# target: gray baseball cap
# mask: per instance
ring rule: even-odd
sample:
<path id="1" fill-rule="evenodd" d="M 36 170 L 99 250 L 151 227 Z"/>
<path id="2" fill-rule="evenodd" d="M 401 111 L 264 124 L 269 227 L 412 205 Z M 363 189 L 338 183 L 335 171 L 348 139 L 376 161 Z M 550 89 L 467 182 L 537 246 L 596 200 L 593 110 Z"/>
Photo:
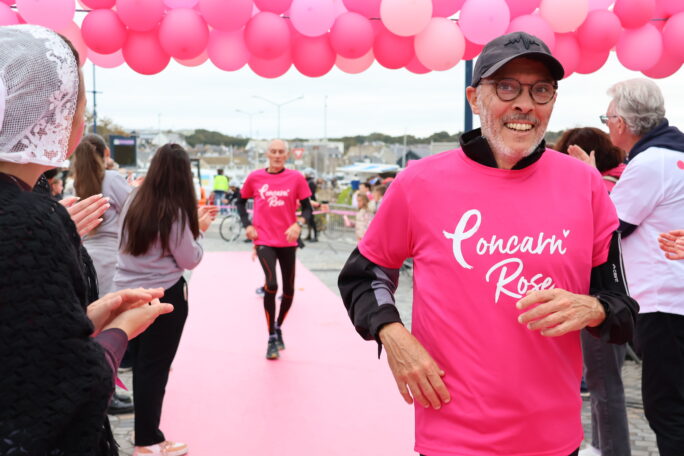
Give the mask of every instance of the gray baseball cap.
<path id="1" fill-rule="evenodd" d="M 562 79 L 564 75 L 564 69 L 561 63 L 553 57 L 547 45 L 539 38 L 524 32 L 514 32 L 498 37 L 486 44 L 476 62 L 473 73 L 472 86 L 477 86 L 482 78 L 489 77 L 511 60 L 522 57 L 533 59 L 542 62 L 548 69 L 552 77 L 556 80 Z"/>

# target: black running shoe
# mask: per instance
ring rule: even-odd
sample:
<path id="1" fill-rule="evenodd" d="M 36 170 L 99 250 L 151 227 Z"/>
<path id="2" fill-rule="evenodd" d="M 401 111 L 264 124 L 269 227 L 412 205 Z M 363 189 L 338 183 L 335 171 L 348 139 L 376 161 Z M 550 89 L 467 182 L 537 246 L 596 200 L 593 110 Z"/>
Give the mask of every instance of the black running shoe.
<path id="1" fill-rule="evenodd" d="M 270 360 L 277 360 L 279 357 L 279 352 L 276 337 L 269 337 L 267 348 L 266 358 Z"/>
<path id="2" fill-rule="evenodd" d="M 282 335 L 282 331 L 280 328 L 276 328 L 276 341 L 278 350 L 284 350 L 285 346 Z"/>

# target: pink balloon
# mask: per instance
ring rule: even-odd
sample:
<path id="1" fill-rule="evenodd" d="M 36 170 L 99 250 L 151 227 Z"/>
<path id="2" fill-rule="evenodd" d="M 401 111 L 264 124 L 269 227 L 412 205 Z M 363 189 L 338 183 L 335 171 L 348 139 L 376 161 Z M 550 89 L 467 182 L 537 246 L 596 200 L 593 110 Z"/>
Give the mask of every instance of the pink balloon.
<path id="1" fill-rule="evenodd" d="M 431 70 L 422 64 L 418 58 L 415 57 L 404 67 L 409 71 L 415 74 L 425 74 L 430 72 Z"/>
<path id="2" fill-rule="evenodd" d="M 365 16 L 368 18 L 380 18 L 380 10 L 381 0 L 343 0 L 344 5 L 348 10 L 352 12 L 356 12 Z"/>
<path id="3" fill-rule="evenodd" d="M 465 49 L 465 39 L 458 25 L 446 18 L 432 18 L 426 28 L 420 34 L 416 35 L 414 43 L 416 57 L 423 65 L 431 70 L 440 71 L 445 71 L 455 66 L 462 59 Z"/>
<path id="4" fill-rule="evenodd" d="M 209 42 L 207 48 L 208 56 L 217 68 L 227 71 L 235 71 L 243 67 L 249 59 L 250 54 L 245 44 L 243 34 L 243 30 L 224 32 L 213 28 L 210 33 Z"/>
<path id="5" fill-rule="evenodd" d="M 209 37 L 209 31 L 205 21 L 195 9 L 179 8 L 168 11 L 161 23 L 159 29 L 159 40 L 162 47 L 166 53 L 175 58 L 182 60 L 190 60 L 200 55 L 206 48 Z"/>
<path id="6" fill-rule="evenodd" d="M 382 0 L 380 13 L 383 24 L 393 33 L 400 36 L 414 36 L 426 28 L 432 17 L 432 4 L 431 0 Z"/>
<path id="7" fill-rule="evenodd" d="M 374 32 L 369 20 L 360 14 L 352 12 L 347 12 L 337 18 L 330 32 L 330 43 L 335 52 L 343 57 L 352 59 L 364 56 L 373 47 Z"/>
<path id="8" fill-rule="evenodd" d="M 607 9 L 613 4 L 615 0 L 589 0 L 589 11 Z"/>
<path id="9" fill-rule="evenodd" d="M 262 59 L 254 55 L 251 56 L 248 62 L 249 67 L 257 74 L 265 78 L 276 78 L 283 75 L 288 71 L 292 64 L 290 53 L 287 52 L 274 59 Z"/>
<path id="10" fill-rule="evenodd" d="M 85 42 L 90 49 L 100 54 L 111 54 L 121 49 L 127 37 L 127 31 L 125 26 L 121 21 L 115 12 L 109 9 L 99 9 L 91 11 L 87 14 L 82 23 L 82 35 Z"/>
<path id="11" fill-rule="evenodd" d="M 518 31 L 522 31 L 530 34 L 542 40 L 549 48 L 552 52 L 555 46 L 555 34 L 545 19 L 537 15 L 523 15 L 512 20 L 506 32 L 506 33 L 510 33 Z"/>
<path id="12" fill-rule="evenodd" d="M 15 0 L 0 0 L 0 2 L 1 2 L 9 6 L 11 6 L 15 4 Z"/>
<path id="13" fill-rule="evenodd" d="M 164 4 L 169 8 L 193 8 L 198 5 L 199 0 L 164 0 Z"/>
<path id="14" fill-rule="evenodd" d="M 290 7 L 292 3 L 292 0 L 254 0 L 255 6 L 261 11 L 272 12 L 278 14 L 282 14 L 286 12 Z"/>
<path id="15" fill-rule="evenodd" d="M 462 8 L 460 15 L 459 24 L 466 39 L 479 44 L 485 44 L 495 38 L 505 33 L 510 21 L 510 14 L 508 6 L 505 0 L 466 0 Z"/>
<path id="16" fill-rule="evenodd" d="M 509 7 L 511 20 L 512 19 L 519 16 L 524 15 L 532 14 L 539 6 L 541 0 L 506 0 Z"/>
<path id="17" fill-rule="evenodd" d="M 589 49 L 584 49 L 580 48 L 580 58 L 575 70 L 576 73 L 585 74 L 590 74 L 600 69 L 606 62 L 609 56 L 610 52 L 609 50 L 601 51 L 597 51 Z"/>
<path id="18" fill-rule="evenodd" d="M 392 33 L 383 26 L 377 33 L 374 41 L 373 52 L 377 61 L 383 66 L 390 69 L 396 69 L 401 68 L 407 65 L 415 55 L 414 48 L 414 41 L 413 37 L 401 37 Z"/>
<path id="19" fill-rule="evenodd" d="M 684 60 L 684 11 L 671 17 L 667 20 L 662 32 L 664 50 L 668 53 L 680 59 Z"/>
<path id="20" fill-rule="evenodd" d="M 253 6 L 252 0 L 199 0 L 199 8 L 205 20 L 211 27 L 226 31 L 236 30 L 241 28 L 249 21 L 252 16 Z"/>
<path id="21" fill-rule="evenodd" d="M 646 70 L 656 65 L 661 58 L 663 45 L 661 35 L 657 28 L 649 23 L 637 29 L 624 29 L 616 46 L 616 52 L 618 59 L 626 68 L 637 71 Z"/>
<path id="22" fill-rule="evenodd" d="M 369 68 L 372 64 L 374 60 L 374 55 L 372 50 L 369 50 L 367 54 L 359 58 L 353 59 L 348 59 L 338 55 L 335 63 L 338 68 L 342 71 L 349 74 L 357 74 L 362 72 Z"/>
<path id="23" fill-rule="evenodd" d="M 19 19 L 16 13 L 6 4 L 2 3 L 0 6 L 0 26 L 10 25 L 14 25 L 19 24 Z"/>
<path id="24" fill-rule="evenodd" d="M 655 0 L 616 0 L 613 11 L 620 20 L 623 27 L 627 29 L 634 29 L 639 28 L 648 22 L 652 18 L 655 11 Z"/>
<path id="25" fill-rule="evenodd" d="M 549 24 L 554 32 L 559 33 L 566 33 L 574 31 L 581 25 L 586 18 L 588 13 L 588 0 L 573 0 L 571 3 L 566 0 L 542 0 L 540 7 L 540 14 Z"/>
<path id="26" fill-rule="evenodd" d="M 208 54 L 205 49 L 201 54 L 191 59 L 180 59 L 174 58 L 178 63 L 184 66 L 191 67 L 196 67 L 201 65 L 208 60 Z"/>
<path id="27" fill-rule="evenodd" d="M 16 4 L 18 12 L 28 23 L 40 25 L 50 28 L 54 30 L 59 30 L 68 27 L 73 20 L 75 12 L 75 2 L 72 0 L 17 0 Z"/>
<path id="28" fill-rule="evenodd" d="M 170 56 L 165 53 L 159 42 L 157 28 L 149 31 L 143 32 L 129 31 L 127 39 L 122 49 L 123 55 L 126 62 L 130 68 L 139 73 L 146 75 L 152 75 L 161 72 L 168 64 L 170 60 Z"/>
<path id="29" fill-rule="evenodd" d="M 292 53 L 292 61 L 299 72 L 306 76 L 313 77 L 319 77 L 324 75 L 330 71 L 335 63 L 336 55 L 331 46 L 327 35 L 323 35 L 318 37 L 309 37 L 301 35 L 296 35 L 293 40 Z"/>
<path id="30" fill-rule="evenodd" d="M 112 8 L 115 4 L 117 0 L 79 0 L 79 4 L 80 3 L 87 8 L 94 9 L 107 9 Z"/>
<path id="31" fill-rule="evenodd" d="M 455 14 L 462 7 L 465 0 L 432 0 L 433 6 L 433 17 L 449 17 Z"/>
<path id="32" fill-rule="evenodd" d="M 290 46 L 291 37 L 291 33 L 288 25 L 283 18 L 273 13 L 267 12 L 260 12 L 249 21 L 245 29 L 244 35 L 244 39 L 248 49 L 255 56 L 261 59 L 273 59 L 286 53 Z"/>
<path id="33" fill-rule="evenodd" d="M 291 23 L 298 32 L 304 35 L 313 37 L 325 34 L 332 26 L 336 18 L 334 3 L 330 0 L 293 0 L 289 13 Z"/>
<path id="34" fill-rule="evenodd" d="M 84 41 L 82 37 L 81 30 L 75 22 L 71 22 L 65 27 L 57 31 L 67 38 L 68 38 L 77 51 L 79 55 L 79 65 L 82 67 L 85 63 L 87 59 L 88 51 L 88 47 Z"/>
<path id="35" fill-rule="evenodd" d="M 612 12 L 605 10 L 594 10 L 589 13 L 586 20 L 580 27 L 577 32 L 578 43 L 584 48 L 596 50 L 603 50 L 612 49 L 618 41 L 622 28 L 619 19 Z"/>
<path id="36" fill-rule="evenodd" d="M 119 66 L 124 62 L 124 58 L 121 50 L 115 52 L 111 54 L 99 54 L 90 49 L 88 52 L 88 58 L 96 65 L 103 68 L 114 68 Z"/>
<path id="37" fill-rule="evenodd" d="M 485 45 L 473 43 L 465 39 L 465 47 L 464 54 L 461 60 L 471 60 L 475 58 L 481 52 Z"/>
<path id="38" fill-rule="evenodd" d="M 563 65 L 565 72 L 564 78 L 566 78 L 575 71 L 580 59 L 580 47 L 574 33 L 568 33 L 566 34 L 557 34 L 553 54 L 561 63 Z"/>
<path id="39" fill-rule="evenodd" d="M 664 13 L 671 16 L 684 11 L 684 3 L 680 0 L 656 0 L 658 5 Z"/>
<path id="40" fill-rule="evenodd" d="M 677 72 L 682 65 L 683 61 L 682 59 L 669 53 L 669 52 L 664 51 L 658 63 L 652 67 L 641 72 L 645 75 L 652 78 L 658 79 L 667 77 Z"/>
<path id="41" fill-rule="evenodd" d="M 124 24 L 131 30 L 141 32 L 148 31 L 156 28 L 158 24 L 161 20 L 164 14 L 164 5 L 163 0 L 116 0 L 116 7 L 117 13 Z"/>

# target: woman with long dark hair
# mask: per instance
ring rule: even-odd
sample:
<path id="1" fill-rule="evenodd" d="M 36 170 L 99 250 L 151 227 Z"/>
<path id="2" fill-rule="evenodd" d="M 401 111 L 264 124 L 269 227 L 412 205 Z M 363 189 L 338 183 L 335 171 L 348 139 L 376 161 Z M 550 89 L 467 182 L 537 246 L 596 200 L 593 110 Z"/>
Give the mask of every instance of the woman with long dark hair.
<path id="1" fill-rule="evenodd" d="M 160 314 L 172 311 L 172 306 L 158 303 L 162 290 L 123 290 L 90 302 L 92 286 L 85 271 L 80 236 L 98 223 L 82 212 L 77 217 L 44 193 L 30 191 L 46 170 L 62 166 L 78 144 L 83 128 L 86 99 L 77 53 L 68 41 L 46 28 L 33 25 L 0 26 L 0 209 L 0 365 L 0 454 L 101 456 L 118 454 L 106 413 L 113 390 L 116 370 L 129 339 L 135 337 Z"/>
<path id="2" fill-rule="evenodd" d="M 267 156 L 269 163 L 267 168 L 254 171 L 247 178 L 241 190 L 241 197 L 237 203 L 237 207 L 248 238 L 255 243 L 256 252 L 265 274 L 264 295 L 263 301 L 269 337 L 267 345 L 266 359 L 272 360 L 279 359 L 279 351 L 285 348 L 281 327 L 293 302 L 297 240 L 301 233 L 301 225 L 296 218 L 295 213 L 299 200 L 302 208 L 302 216 L 313 225 L 312 208 L 309 199 L 311 192 L 303 175 L 297 171 L 286 169 L 285 165 L 289 152 L 286 141 L 274 140 L 268 145 Z M 283 293 L 277 319 L 275 298 L 278 287 L 276 275 L 276 262 L 280 262 L 283 284 Z M 246 208 L 246 200 L 253 197 L 254 203 L 253 221 L 250 221 Z"/>
<path id="3" fill-rule="evenodd" d="M 185 150 L 177 144 L 165 144 L 155 153 L 144 181 L 130 196 L 124 209 L 120 245 L 114 282 L 115 289 L 146 285 L 164 288 L 164 301 L 174 305 L 174 312 L 159 319 L 142 335 L 130 343 L 130 350 L 133 366 L 133 389 L 135 408 L 135 446 L 138 455 L 158 454 L 177 456 L 188 453 L 187 444 L 167 441 L 159 426 L 164 395 L 170 368 L 178 347 L 188 312 L 187 285 L 183 275 L 184 271 L 195 268 L 202 259 L 203 250 L 199 240 L 216 216 L 216 206 L 201 206 L 198 211 L 189 158 Z"/>
<path id="4" fill-rule="evenodd" d="M 73 156 L 74 184 L 75 193 L 79 198 L 84 199 L 93 195 L 101 194 L 109 200 L 110 206 L 103 215 L 101 224 L 82 239 L 84 245 L 92 259 L 97 273 L 100 297 L 113 290 L 113 279 L 119 242 L 120 222 L 119 217 L 128 196 L 132 189 L 123 177 L 117 171 L 105 169 L 105 158 L 109 156 L 109 150 L 103 138 L 96 134 L 89 134 L 84 137 L 76 148 Z"/>

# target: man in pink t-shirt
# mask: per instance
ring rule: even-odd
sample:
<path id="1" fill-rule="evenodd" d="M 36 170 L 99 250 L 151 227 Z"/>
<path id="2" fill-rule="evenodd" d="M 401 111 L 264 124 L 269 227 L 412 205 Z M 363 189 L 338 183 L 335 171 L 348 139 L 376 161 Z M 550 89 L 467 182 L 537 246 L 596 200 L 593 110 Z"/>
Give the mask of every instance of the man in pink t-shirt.
<path id="1" fill-rule="evenodd" d="M 374 339 L 383 345 L 400 393 L 409 404 L 415 402 L 417 451 L 426 456 L 565 456 L 577 454 L 582 438 L 580 384 L 582 365 L 579 330 L 586 327 L 595 336 L 615 344 L 631 340 L 638 304 L 628 296 L 622 272 L 617 215 L 596 169 L 545 147 L 544 135 L 556 98 L 557 81 L 563 78 L 564 70 L 542 41 L 521 31 L 497 38 L 485 46 L 475 67 L 472 86 L 465 89 L 470 106 L 480 117 L 481 128 L 462 135 L 461 148 L 422 159 L 403 171 L 388 189 L 382 205 L 359 247 L 352 254 L 339 277 L 340 292 L 356 329 L 365 339 Z M 402 325 L 394 300 L 400 266 L 406 258 L 414 258 L 412 333 Z"/>

